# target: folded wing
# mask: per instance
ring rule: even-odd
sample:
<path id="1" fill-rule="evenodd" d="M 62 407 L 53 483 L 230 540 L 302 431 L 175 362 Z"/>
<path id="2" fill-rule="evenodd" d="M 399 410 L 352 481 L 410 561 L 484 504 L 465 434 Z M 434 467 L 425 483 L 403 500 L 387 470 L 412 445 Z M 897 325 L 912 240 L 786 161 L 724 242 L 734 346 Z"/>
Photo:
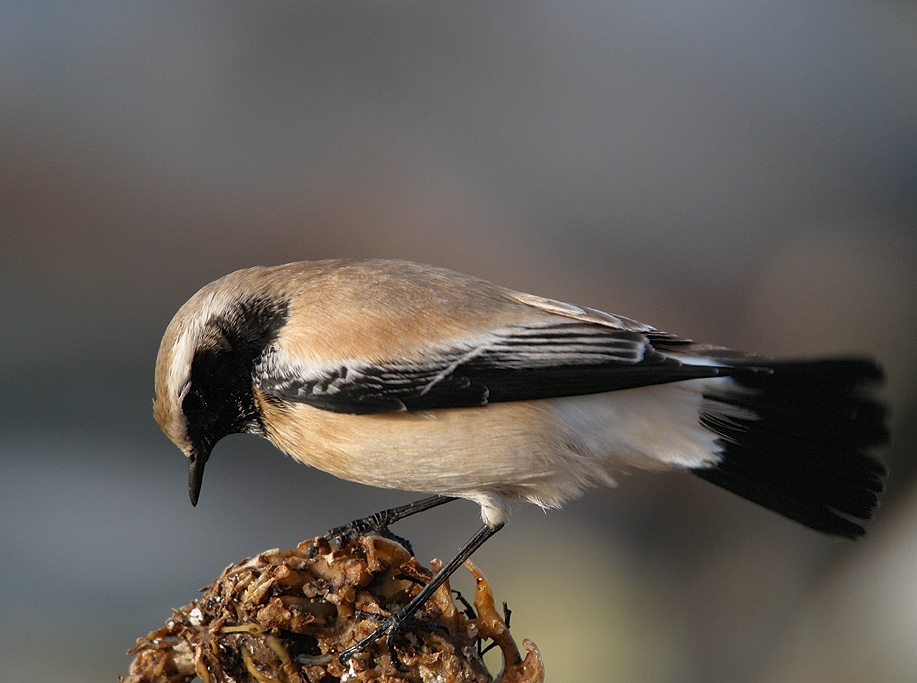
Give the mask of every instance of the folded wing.
<path id="1" fill-rule="evenodd" d="M 254 370 L 255 385 L 265 394 L 335 412 L 361 414 L 481 406 L 494 402 L 532 400 L 613 391 L 649 385 L 750 372 L 754 370 L 701 361 L 696 365 L 671 356 L 653 344 L 677 350 L 689 343 L 655 331 L 643 332 L 558 317 L 539 324 L 516 325 L 484 334 L 478 338 L 444 348 L 431 347 L 421 360 L 392 359 L 370 362 L 360 359 L 341 359 L 339 363 L 320 367 L 299 363 L 279 346 L 268 349 Z"/>

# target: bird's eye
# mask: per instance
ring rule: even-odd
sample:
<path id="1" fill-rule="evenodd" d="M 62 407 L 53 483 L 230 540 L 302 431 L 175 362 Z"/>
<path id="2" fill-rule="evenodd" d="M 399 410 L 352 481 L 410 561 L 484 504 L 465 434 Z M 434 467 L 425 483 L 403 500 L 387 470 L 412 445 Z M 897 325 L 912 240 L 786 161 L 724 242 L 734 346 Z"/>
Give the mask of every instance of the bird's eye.
<path id="1" fill-rule="evenodd" d="M 183 400 L 182 407 L 183 412 L 187 415 L 197 415 L 204 409 L 204 402 L 200 395 L 196 392 L 190 391 Z"/>

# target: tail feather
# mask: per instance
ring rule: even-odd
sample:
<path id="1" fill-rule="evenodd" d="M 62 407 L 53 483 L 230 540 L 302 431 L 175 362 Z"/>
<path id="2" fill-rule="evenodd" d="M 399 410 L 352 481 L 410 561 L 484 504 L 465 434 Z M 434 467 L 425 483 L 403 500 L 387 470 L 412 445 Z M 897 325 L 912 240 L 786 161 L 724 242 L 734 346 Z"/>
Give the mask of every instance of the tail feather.
<path id="1" fill-rule="evenodd" d="M 869 389 L 882 381 L 882 372 L 874 362 L 860 359 L 835 359 L 818 361 L 753 363 L 770 371 L 735 375 L 706 394 L 701 423 L 717 435 L 722 457 L 713 466 L 692 469 L 693 474 L 812 528 L 827 533 L 857 539 L 865 530 L 856 520 L 869 520 L 878 504 L 878 496 L 884 489 L 885 468 L 870 452 L 888 441 L 889 436 L 885 424 L 885 408 L 871 396 Z"/>

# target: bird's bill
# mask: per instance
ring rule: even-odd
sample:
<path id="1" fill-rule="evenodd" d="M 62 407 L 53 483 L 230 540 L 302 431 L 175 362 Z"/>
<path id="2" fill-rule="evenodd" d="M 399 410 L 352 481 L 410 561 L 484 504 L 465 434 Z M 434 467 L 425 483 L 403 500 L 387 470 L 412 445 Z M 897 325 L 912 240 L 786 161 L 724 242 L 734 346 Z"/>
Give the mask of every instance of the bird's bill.
<path id="1" fill-rule="evenodd" d="M 205 465 L 209 457 L 209 452 L 202 449 L 193 448 L 188 455 L 189 461 L 189 489 L 190 499 L 193 506 L 197 505 L 202 483 Z"/>

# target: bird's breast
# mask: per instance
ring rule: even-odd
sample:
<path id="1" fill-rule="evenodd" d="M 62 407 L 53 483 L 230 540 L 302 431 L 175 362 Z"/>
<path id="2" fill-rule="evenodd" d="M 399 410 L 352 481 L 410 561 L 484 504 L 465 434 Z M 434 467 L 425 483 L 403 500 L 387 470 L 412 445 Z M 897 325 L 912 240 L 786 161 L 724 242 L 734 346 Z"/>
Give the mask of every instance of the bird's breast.
<path id="1" fill-rule="evenodd" d="M 318 409 L 302 403 L 281 403 L 266 401 L 262 395 L 258 400 L 267 439 L 297 460 L 345 479 L 376 486 L 446 494 L 463 495 L 478 491 L 498 491 L 509 494 L 514 489 L 541 488 L 550 497 L 551 482 L 562 468 L 564 446 L 561 426 L 546 404 L 539 401 L 493 404 L 483 407 L 361 415 L 344 414 Z"/>

